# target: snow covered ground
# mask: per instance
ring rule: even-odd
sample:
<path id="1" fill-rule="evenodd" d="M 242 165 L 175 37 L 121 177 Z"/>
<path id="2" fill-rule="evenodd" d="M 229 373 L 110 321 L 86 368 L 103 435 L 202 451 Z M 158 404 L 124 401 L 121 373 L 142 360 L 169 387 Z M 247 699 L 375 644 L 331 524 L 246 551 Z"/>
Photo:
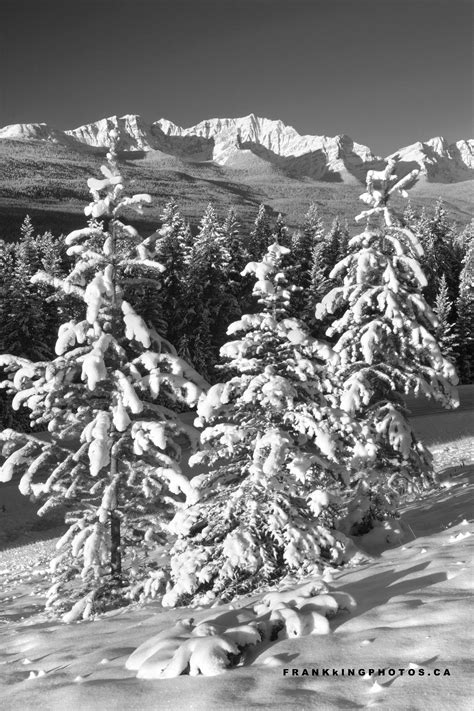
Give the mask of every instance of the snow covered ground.
<path id="1" fill-rule="evenodd" d="M 135 679 L 136 672 L 125 670 L 125 662 L 133 650 L 150 637 L 188 616 L 197 620 L 225 614 L 227 624 L 252 615 L 251 608 L 263 594 L 239 600 L 234 610 L 229 605 L 209 610 L 162 610 L 157 602 L 116 612 L 94 623 L 84 622 L 72 625 L 53 623 L 41 612 L 48 553 L 55 542 L 46 539 L 0 552 L 0 666 L 1 706 L 5 711 L 37 709 L 44 711 L 130 709 L 196 710 L 246 709 L 344 709 L 375 708 L 389 711 L 469 709 L 474 693 L 469 660 L 472 656 L 472 568 L 474 467 L 463 458 L 458 462 L 455 455 L 458 445 L 473 458 L 472 438 L 466 434 L 457 441 L 442 436 L 441 420 L 454 415 L 435 416 L 439 431 L 433 436 L 438 446 L 438 459 L 445 467 L 451 460 L 456 469 L 446 475 L 442 489 L 404 506 L 403 519 L 414 532 L 414 540 L 384 551 L 372 540 L 369 552 L 355 566 L 333 572 L 332 588 L 352 594 L 359 606 L 351 612 L 341 611 L 330 620 L 331 634 L 266 642 L 252 649 L 244 664 L 215 677 L 189 677 L 148 681 Z M 419 429 L 432 430 L 433 418 L 419 418 Z"/>

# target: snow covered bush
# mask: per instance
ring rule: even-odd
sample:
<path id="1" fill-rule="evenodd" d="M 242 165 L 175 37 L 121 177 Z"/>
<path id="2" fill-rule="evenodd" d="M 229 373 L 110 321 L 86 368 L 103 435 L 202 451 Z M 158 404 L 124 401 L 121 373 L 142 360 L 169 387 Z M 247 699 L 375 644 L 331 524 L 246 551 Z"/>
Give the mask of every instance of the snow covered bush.
<path id="1" fill-rule="evenodd" d="M 405 395 L 421 394 L 439 401 L 449 408 L 457 405 L 456 374 L 452 363 L 444 357 L 433 334 L 438 325 L 437 317 L 424 299 L 423 290 L 427 283 L 419 262 L 423 255 L 422 247 L 411 231 L 400 226 L 389 206 L 389 199 L 396 190 L 406 197 L 406 188 L 417 179 L 417 170 L 399 180 L 394 173 L 395 164 L 389 164 L 385 171 L 368 176 L 367 191 L 360 198 L 370 207 L 355 218 L 366 223 L 364 230 L 349 241 L 349 253 L 333 269 L 330 276 L 342 280 L 323 299 L 316 309 L 316 317 L 322 319 L 333 313 L 341 314 L 325 333 L 335 339 L 333 347 L 337 357 L 330 361 L 331 378 L 337 390 L 341 409 L 366 425 L 375 449 L 373 464 L 364 470 L 353 466 L 352 482 L 355 492 L 345 523 L 346 532 L 361 533 L 371 528 L 373 521 L 395 513 L 398 493 L 422 489 L 432 477 L 431 454 L 416 437 L 407 418 Z"/>
<path id="2" fill-rule="evenodd" d="M 322 559 L 339 563 L 343 557 L 345 536 L 334 531 L 334 522 L 338 515 L 339 489 L 347 485 L 342 464 L 352 433 L 350 415 L 332 407 L 323 366 L 335 356 L 327 345 L 309 336 L 303 323 L 287 315 L 291 291 L 286 282 L 282 261 L 290 250 L 274 242 L 260 262 L 250 262 L 242 272 L 253 274 L 256 280 L 254 291 L 262 307 L 259 313 L 245 315 L 229 326 L 227 334 L 239 336 L 221 347 L 221 354 L 227 361 L 228 380 L 214 385 L 199 398 L 197 425 L 203 426 L 200 451 L 191 457 L 190 465 L 206 465 L 207 472 L 191 480 L 199 493 L 199 502 L 179 510 L 170 527 L 178 537 L 171 551 L 171 569 L 172 585 L 163 599 L 165 605 L 225 599 L 280 579 L 291 570 L 303 574 L 318 565 Z"/>
<path id="3" fill-rule="evenodd" d="M 193 408 L 206 384 L 196 372 L 176 355 L 174 348 L 137 314 L 126 296 L 131 285 L 157 279 L 163 269 L 154 256 L 159 233 L 143 240 L 134 228 L 120 219 L 129 208 L 139 212 L 152 199 L 146 193 L 126 197 L 113 146 L 100 178 L 87 181 L 94 200 L 84 211 L 91 219 L 88 226 L 67 235 L 68 253 L 77 260 L 70 274 L 63 279 L 39 272 L 33 280 L 48 283 L 64 294 L 76 296 L 83 307 L 83 318 L 63 323 L 59 329 L 54 360 L 34 362 L 16 356 L 0 355 L 0 364 L 10 370 L 11 378 L 2 385 L 14 393 L 13 407 L 27 406 L 33 424 L 48 431 L 47 437 L 24 436 L 7 429 L 0 435 L 4 460 L 0 472 L 0 481 L 8 482 L 17 469 L 24 472 L 20 482 L 21 493 L 45 500 L 39 515 L 61 504 L 66 507 L 69 529 L 57 544 L 57 555 L 51 563 L 53 582 L 47 605 L 59 611 L 75 603 L 64 619 L 84 618 L 141 590 L 152 563 L 144 558 L 148 548 L 161 540 L 160 525 L 175 498 L 194 502 L 199 494 L 179 470 L 181 447 L 193 431 L 181 423 L 172 409 L 174 401 Z M 161 576 L 155 569 L 154 588 L 159 587 Z"/>
<path id="4" fill-rule="evenodd" d="M 128 658 L 125 666 L 129 670 L 137 671 L 137 679 L 161 679 L 172 678 L 183 674 L 211 676 L 219 675 L 231 667 L 245 664 L 254 650 L 258 652 L 277 641 L 310 635 L 327 635 L 330 631 L 329 619 L 342 610 L 351 611 L 356 607 L 356 601 L 347 593 L 332 590 L 317 576 L 312 580 L 298 587 L 275 591 L 264 596 L 251 607 L 244 607 L 234 611 L 213 611 L 197 622 L 190 618 L 180 620 L 172 627 L 163 630 L 141 644 Z"/>

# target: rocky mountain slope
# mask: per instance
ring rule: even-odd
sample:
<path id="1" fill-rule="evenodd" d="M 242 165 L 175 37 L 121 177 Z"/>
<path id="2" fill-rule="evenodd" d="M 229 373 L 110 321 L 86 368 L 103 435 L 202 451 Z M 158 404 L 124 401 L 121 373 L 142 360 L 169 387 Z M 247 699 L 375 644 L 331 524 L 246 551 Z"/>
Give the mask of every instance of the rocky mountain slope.
<path id="1" fill-rule="evenodd" d="M 435 137 L 425 142 L 418 142 L 403 148 L 390 155 L 407 166 L 420 169 L 423 176 L 432 182 L 455 182 L 472 178 L 474 169 L 474 140 L 460 140 L 450 145 L 444 137 Z"/>
<path id="2" fill-rule="evenodd" d="M 0 129 L 0 140 L 17 140 L 40 141 L 48 141 L 53 143 L 72 146 L 78 149 L 82 146 L 74 137 L 68 135 L 63 131 L 51 127 L 45 123 L 27 123 L 25 124 L 16 124 L 8 125 Z"/>
<path id="3" fill-rule="evenodd" d="M 113 127 L 119 131 L 121 150 L 129 152 L 146 152 L 155 151 L 193 162 L 209 162 L 242 170 L 251 169 L 262 161 L 295 178 L 351 183 L 362 181 L 367 170 L 382 165 L 382 158 L 374 154 L 369 147 L 359 144 L 346 135 L 330 137 L 322 135 L 301 135 L 293 128 L 280 121 L 257 117 L 253 114 L 239 118 L 217 118 L 203 121 L 189 128 L 183 128 L 164 118 L 149 124 L 141 116 L 129 114 L 121 117 L 113 116 L 67 131 L 60 131 L 45 124 L 17 124 L 0 128 L 0 139 L 42 140 L 75 147 L 102 148 L 108 146 L 108 133 Z M 467 180 L 474 177 L 474 140 L 460 140 L 450 145 L 442 136 L 401 148 L 392 155 L 398 157 L 403 171 L 418 167 L 427 181 L 449 183 Z"/>
<path id="4" fill-rule="evenodd" d="M 291 126 L 287 126 L 280 120 L 275 121 L 251 115 L 235 119 L 213 119 L 204 121 L 190 128 L 184 129 L 162 119 L 152 125 L 159 127 L 167 136 L 182 137 L 196 136 L 214 142 L 212 160 L 224 165 L 233 159 L 238 152 L 244 150 L 249 151 L 295 173 L 321 178 L 340 173 L 342 178 L 349 178 L 352 172 L 381 160 L 371 152 L 370 148 L 353 142 L 350 137 L 343 135 L 333 137 L 301 135 Z"/>
<path id="5" fill-rule="evenodd" d="M 136 226 L 146 231 L 155 229 L 165 202 L 171 197 L 175 198 L 186 218 L 195 226 L 211 200 L 221 218 L 232 204 L 244 228 L 250 228 L 260 204 L 264 202 L 273 220 L 281 211 L 290 229 L 299 226 L 309 205 L 316 201 L 327 224 L 337 215 L 353 224 L 353 218 L 360 210 L 359 196 L 366 171 L 384 164 L 370 149 L 355 142 L 347 136 L 303 136 L 281 122 L 249 116 L 237 119 L 216 119 L 202 122 L 191 128 L 182 128 L 164 119 L 151 124 L 136 115 L 106 118 L 70 131 L 60 131 L 45 124 L 17 124 L 0 129 L 0 239 L 17 240 L 20 226 L 26 214 L 30 214 L 38 230 L 49 229 L 58 234 L 84 225 L 83 209 L 89 200 L 87 179 L 98 174 L 106 152 L 110 128 L 117 128 L 120 136 L 122 169 L 130 186 L 153 195 L 153 205 L 143 216 L 143 224 Z M 470 221 L 473 211 L 474 141 L 461 141 L 449 146 L 444 139 L 433 139 L 398 150 L 402 172 L 420 167 L 424 177 L 412 191 L 412 200 L 416 208 L 429 207 L 441 196 L 453 218 L 462 225 Z"/>

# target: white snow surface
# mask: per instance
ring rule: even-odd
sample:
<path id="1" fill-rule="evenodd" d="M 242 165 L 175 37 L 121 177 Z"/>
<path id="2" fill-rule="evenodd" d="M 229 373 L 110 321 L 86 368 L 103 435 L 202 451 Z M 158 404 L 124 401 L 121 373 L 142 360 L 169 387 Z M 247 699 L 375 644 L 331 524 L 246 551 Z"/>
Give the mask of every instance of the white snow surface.
<path id="1" fill-rule="evenodd" d="M 450 488 L 429 494 L 421 501 L 406 504 L 403 514 L 405 524 L 413 529 L 413 539 L 387 549 L 382 528 L 362 541 L 365 551 L 352 566 L 296 584 L 288 579 L 280 587 L 209 609 L 164 610 L 158 601 L 113 612 L 94 622 L 59 624 L 48 619 L 40 609 L 45 587 L 46 542 L 0 552 L 0 680 L 2 684 L 2 708 L 31 710 L 41 708 L 100 711 L 118 708 L 149 711 L 155 708 L 202 711 L 264 709 L 352 709 L 373 707 L 388 711 L 435 709 L 467 711 L 473 689 L 468 677 L 472 644 L 469 622 L 471 611 L 473 530 L 472 501 L 474 471 L 471 466 L 452 478 Z M 341 676 L 341 669 L 356 669 L 355 677 Z M 240 659 L 238 666 L 227 668 L 234 655 Z M 268 638 L 278 622 L 280 629 L 275 639 Z M 322 669 L 330 669 L 330 676 L 322 676 Z M 312 669 L 319 669 L 319 676 L 311 676 Z"/>

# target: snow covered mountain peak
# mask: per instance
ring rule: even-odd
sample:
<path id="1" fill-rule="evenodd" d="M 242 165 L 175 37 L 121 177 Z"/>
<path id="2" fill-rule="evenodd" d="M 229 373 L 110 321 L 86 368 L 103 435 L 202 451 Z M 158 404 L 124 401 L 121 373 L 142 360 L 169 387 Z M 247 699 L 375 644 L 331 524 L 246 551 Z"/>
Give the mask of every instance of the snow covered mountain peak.
<path id="1" fill-rule="evenodd" d="M 461 140 L 450 145 L 444 136 L 436 136 L 424 142 L 419 141 L 403 148 L 390 155 L 399 161 L 414 167 L 418 167 L 422 175 L 434 182 L 450 182 L 469 179 L 473 177 L 471 172 L 474 168 L 474 139 Z"/>
<path id="2" fill-rule="evenodd" d="M 109 133 L 112 128 L 118 131 L 120 143 L 123 150 L 137 150 L 146 151 L 160 148 L 160 144 L 159 140 L 157 141 L 151 126 L 140 115 L 134 114 L 127 114 L 118 118 L 116 115 L 105 118 L 93 123 L 84 125 L 72 130 L 66 131 L 67 134 L 88 145 L 98 147 L 109 146 L 110 141 Z"/>
<path id="3" fill-rule="evenodd" d="M 434 151 L 440 155 L 445 154 L 449 152 L 449 145 L 447 139 L 442 136 L 438 136 L 430 139 L 426 142 L 427 145 L 432 147 Z"/>
<path id="4" fill-rule="evenodd" d="M 32 140 L 49 141 L 54 143 L 69 144 L 73 141 L 64 132 L 52 127 L 45 123 L 18 123 L 8 125 L 0 129 L 0 139 L 21 140 Z"/>
<path id="5" fill-rule="evenodd" d="M 367 169 L 382 164 L 382 159 L 373 153 L 369 147 L 355 142 L 346 133 L 333 136 L 301 134 L 293 127 L 278 119 L 270 119 L 251 113 L 243 117 L 206 119 L 188 128 L 182 127 L 165 118 L 150 123 L 137 114 L 114 115 L 67 131 L 59 131 L 43 123 L 15 124 L 0 129 L 0 139 L 42 140 L 76 147 L 108 147 L 110 129 L 118 130 L 120 149 L 127 151 L 159 151 L 183 160 L 210 161 L 237 169 L 253 170 L 257 164 L 273 166 L 297 178 L 310 177 L 317 179 L 355 182 L 363 180 Z M 436 136 L 424 141 L 418 141 L 391 154 L 409 169 L 417 167 L 428 180 L 450 182 L 472 178 L 474 167 L 474 140 L 468 139 L 451 144 L 442 136 Z"/>
<path id="6" fill-rule="evenodd" d="M 162 118 L 152 124 L 152 126 L 158 127 L 161 130 L 168 135 L 180 135 L 183 129 L 167 119 Z"/>
<path id="7" fill-rule="evenodd" d="M 156 125 L 168 136 L 197 137 L 213 142 L 212 159 L 222 165 L 235 163 L 235 159 L 244 151 L 249 152 L 295 175 L 324 178 L 337 173 L 345 179 L 359 179 L 361 167 L 381 160 L 368 147 L 356 143 L 348 136 L 344 134 L 333 137 L 321 135 L 301 135 L 291 126 L 285 124 L 281 121 L 259 117 L 252 113 L 246 116 L 235 118 L 218 118 L 208 119 L 188 128 L 181 128 L 162 118 Z"/>

